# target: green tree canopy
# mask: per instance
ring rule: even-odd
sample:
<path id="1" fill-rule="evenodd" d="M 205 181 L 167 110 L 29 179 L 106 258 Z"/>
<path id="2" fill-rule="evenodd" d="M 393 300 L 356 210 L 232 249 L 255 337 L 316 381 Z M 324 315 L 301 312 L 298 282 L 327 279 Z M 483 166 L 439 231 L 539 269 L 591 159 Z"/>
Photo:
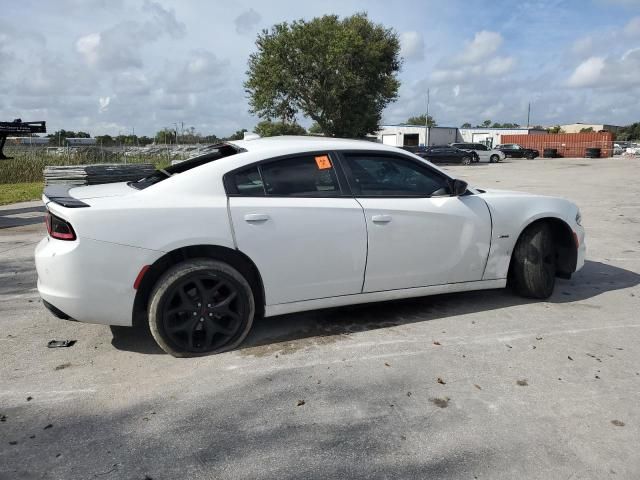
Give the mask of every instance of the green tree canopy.
<path id="1" fill-rule="evenodd" d="M 359 137 L 377 131 L 383 109 L 397 98 L 399 82 L 396 76 L 401 66 L 399 38 L 393 30 L 372 22 L 361 12 L 341 20 L 337 15 L 327 15 L 308 21 L 303 20 L 278 24 L 258 35 L 256 42 L 257 51 L 250 56 L 245 88 L 250 98 L 250 111 L 265 119 L 277 119 L 290 124 L 299 112 L 314 120 L 326 135 L 340 137 Z"/>
<path id="2" fill-rule="evenodd" d="M 323 134 L 322 128 L 320 126 L 317 122 L 313 122 L 311 126 L 308 129 L 308 133 L 311 135 L 319 135 Z"/>
<path id="3" fill-rule="evenodd" d="M 249 130 L 242 128 L 244 129 L 238 130 L 233 134 L 226 138 L 225 140 L 242 140 L 244 137 L 244 133 L 248 131 Z"/>
<path id="4" fill-rule="evenodd" d="M 283 135 L 302 135 L 306 134 L 306 130 L 303 127 L 296 123 L 273 122 L 269 120 L 264 120 L 256 125 L 253 131 L 262 137 L 267 137 Z"/>
<path id="5" fill-rule="evenodd" d="M 640 140 L 640 122 L 636 122 L 632 124 L 622 127 L 619 131 L 616 136 L 619 140 L 623 141 L 634 140 Z"/>
<path id="6" fill-rule="evenodd" d="M 594 131 L 593 127 L 585 127 L 587 128 L 582 128 L 580 129 L 580 133 L 589 133 L 594 132 Z"/>
<path id="7" fill-rule="evenodd" d="M 472 127 L 471 123 L 467 122 L 466 122 L 461 125 L 461 128 L 470 128 Z"/>
<path id="8" fill-rule="evenodd" d="M 427 119 L 426 115 L 422 114 L 424 115 L 414 116 L 413 116 L 408 119 L 406 123 L 410 125 L 417 125 L 424 126 Z M 430 127 L 436 127 L 437 125 L 436 121 L 435 121 L 431 115 L 429 115 L 428 118 L 428 122 L 427 126 Z"/>
<path id="9" fill-rule="evenodd" d="M 557 126 L 551 127 L 546 129 L 548 133 L 558 134 L 561 133 L 565 133 L 565 132 L 559 125 L 555 125 Z"/>

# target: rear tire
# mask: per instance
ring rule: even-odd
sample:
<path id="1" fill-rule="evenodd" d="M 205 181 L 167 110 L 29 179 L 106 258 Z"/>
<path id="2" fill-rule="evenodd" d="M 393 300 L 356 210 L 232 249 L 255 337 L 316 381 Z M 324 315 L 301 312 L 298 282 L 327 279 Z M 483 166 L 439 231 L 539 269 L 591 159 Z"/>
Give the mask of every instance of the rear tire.
<path id="1" fill-rule="evenodd" d="M 251 287 L 245 278 L 231 266 L 223 262 L 205 258 L 199 258 L 182 262 L 172 267 L 163 274 L 152 291 L 148 311 L 149 326 L 154 339 L 165 352 L 175 357 L 194 357 L 224 352 L 235 348 L 245 339 L 251 328 L 255 314 L 255 303 Z"/>
<path id="2" fill-rule="evenodd" d="M 529 160 L 533 160 L 535 157 L 535 155 L 531 153 L 529 153 L 525 155 L 525 158 Z"/>
<path id="3" fill-rule="evenodd" d="M 510 281 L 515 291 L 522 296 L 531 298 L 544 299 L 548 298 L 553 292 L 555 284 L 556 270 L 556 248 L 551 230 L 546 223 L 538 223 L 527 228 L 520 237 L 514 250 L 511 264 Z"/>

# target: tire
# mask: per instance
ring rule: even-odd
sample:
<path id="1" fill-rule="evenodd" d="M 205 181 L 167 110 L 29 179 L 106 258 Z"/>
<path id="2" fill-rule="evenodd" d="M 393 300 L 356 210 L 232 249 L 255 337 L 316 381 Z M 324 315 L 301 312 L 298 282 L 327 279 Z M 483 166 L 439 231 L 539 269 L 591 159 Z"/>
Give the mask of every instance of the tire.
<path id="1" fill-rule="evenodd" d="M 509 280 L 515 291 L 520 295 L 531 298 L 545 299 L 552 295 L 555 284 L 556 270 L 556 249 L 552 232 L 546 223 L 537 223 L 527 228 L 521 235 L 514 250 L 511 265 Z"/>
<path id="2" fill-rule="evenodd" d="M 499 156 L 495 154 L 490 156 L 490 163 L 498 163 L 500 160 Z"/>
<path id="3" fill-rule="evenodd" d="M 172 267 L 163 274 L 154 287 L 148 309 L 149 327 L 154 339 L 165 352 L 175 357 L 193 357 L 219 353 L 234 349 L 244 340 L 251 328 L 255 314 L 255 303 L 251 287 L 245 278 L 231 266 L 223 262 L 205 258 L 199 258 L 182 262 Z"/>
<path id="4" fill-rule="evenodd" d="M 461 163 L 464 165 L 470 165 L 471 163 L 471 157 L 467 156 L 463 156 L 462 159 Z"/>
<path id="5" fill-rule="evenodd" d="M 531 153 L 527 153 L 525 156 L 526 159 L 531 160 L 535 159 L 535 155 Z"/>

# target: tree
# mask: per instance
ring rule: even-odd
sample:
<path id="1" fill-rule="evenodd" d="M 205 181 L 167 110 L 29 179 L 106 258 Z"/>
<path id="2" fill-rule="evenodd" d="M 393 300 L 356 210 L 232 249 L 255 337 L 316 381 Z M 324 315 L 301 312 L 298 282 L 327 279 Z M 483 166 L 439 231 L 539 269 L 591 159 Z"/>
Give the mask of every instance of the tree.
<path id="1" fill-rule="evenodd" d="M 262 137 L 266 137 L 284 135 L 302 135 L 306 134 L 306 130 L 303 127 L 296 123 L 273 122 L 268 119 L 257 124 L 253 131 Z"/>
<path id="2" fill-rule="evenodd" d="M 308 132 L 311 135 L 321 135 L 325 132 L 323 132 L 321 127 L 320 126 L 317 122 L 313 122 L 311 126 L 309 127 Z"/>
<path id="3" fill-rule="evenodd" d="M 491 120 L 484 120 L 480 126 L 480 127 L 489 128 L 492 123 Z"/>
<path id="4" fill-rule="evenodd" d="M 225 139 L 227 140 L 242 140 L 244 137 L 244 133 L 248 131 L 247 129 L 242 129 L 235 132 L 235 133 L 230 136 Z"/>
<path id="5" fill-rule="evenodd" d="M 256 42 L 257 51 L 250 56 L 247 74 L 248 78 L 244 85 L 249 97 L 250 111 L 265 119 L 277 119 L 290 124 L 299 112 L 314 120 L 326 135 L 340 137 L 359 137 L 377 131 L 383 109 L 397 98 L 399 82 L 396 76 L 401 66 L 399 37 L 393 30 L 371 22 L 363 12 L 340 20 L 337 15 L 328 15 L 308 21 L 302 20 L 278 24 L 258 35 Z"/>
<path id="6" fill-rule="evenodd" d="M 616 136 L 618 140 L 625 141 L 636 140 L 640 140 L 640 122 L 634 122 L 636 123 L 622 127 L 618 132 Z"/>
<path id="7" fill-rule="evenodd" d="M 472 127 L 471 123 L 467 122 L 466 122 L 461 125 L 461 128 L 470 128 Z"/>
<path id="8" fill-rule="evenodd" d="M 422 114 L 422 115 L 410 117 L 406 123 L 410 125 L 417 125 L 424 126 L 426 121 L 428 127 L 435 127 L 438 125 L 431 115 L 428 116 L 428 121 L 426 115 Z"/>
<path id="9" fill-rule="evenodd" d="M 593 127 L 587 127 L 585 128 L 581 128 L 579 133 L 590 133 L 594 132 L 594 131 Z"/>
<path id="10" fill-rule="evenodd" d="M 176 135 L 175 131 L 165 128 L 162 130 L 157 132 L 155 136 L 155 144 L 168 144 L 175 143 Z"/>
<path id="11" fill-rule="evenodd" d="M 557 134 L 565 133 L 565 132 L 559 125 L 555 125 L 557 126 L 551 127 L 546 129 L 548 133 Z"/>

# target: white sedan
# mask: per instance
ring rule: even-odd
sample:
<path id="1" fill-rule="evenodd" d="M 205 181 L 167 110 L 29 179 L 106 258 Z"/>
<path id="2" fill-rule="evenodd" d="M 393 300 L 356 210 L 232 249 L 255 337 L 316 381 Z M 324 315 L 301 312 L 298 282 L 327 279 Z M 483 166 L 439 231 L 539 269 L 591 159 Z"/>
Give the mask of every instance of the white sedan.
<path id="1" fill-rule="evenodd" d="M 398 148 L 362 141 L 306 137 L 276 137 L 221 143 L 208 154 L 180 163 L 135 182 L 76 187 L 58 186 L 45 189 L 48 235 L 38 244 L 35 254 L 39 291 L 45 305 L 58 317 L 86 322 L 129 326 L 147 322 L 159 346 L 173 356 L 193 356 L 233 349 L 246 337 L 255 318 L 329 307 L 473 290 L 503 288 L 509 283 L 519 295 L 544 299 L 552 294 L 556 277 L 568 278 L 583 266 L 585 255 L 584 232 L 578 207 L 565 199 L 512 192 L 472 188 L 419 157 Z"/>

